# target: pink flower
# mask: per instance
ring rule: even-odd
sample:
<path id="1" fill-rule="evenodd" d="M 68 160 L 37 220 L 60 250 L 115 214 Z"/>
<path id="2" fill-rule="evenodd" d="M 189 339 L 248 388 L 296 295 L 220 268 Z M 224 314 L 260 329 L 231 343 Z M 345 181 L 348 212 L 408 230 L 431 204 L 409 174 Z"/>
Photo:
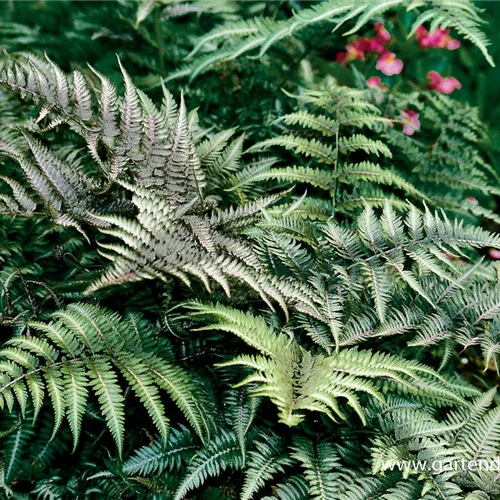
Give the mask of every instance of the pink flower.
<path id="1" fill-rule="evenodd" d="M 416 37 L 418 42 L 421 43 L 428 33 L 426 29 L 423 25 L 420 25 L 416 30 Z"/>
<path id="2" fill-rule="evenodd" d="M 367 79 L 366 82 L 369 88 L 379 88 L 384 91 L 388 90 L 387 89 L 387 85 L 386 87 L 382 82 L 380 77 L 378 76 L 372 76 Z"/>
<path id="3" fill-rule="evenodd" d="M 336 62 L 342 63 L 347 62 L 354 60 L 364 60 L 366 47 L 365 41 L 366 39 L 362 38 L 356 41 L 355 41 L 350 44 L 346 45 L 346 52 L 341 52 L 337 53 L 336 58 Z"/>
<path id="4" fill-rule="evenodd" d="M 494 249 L 490 249 L 489 252 L 489 257 L 493 260 L 499 260 L 500 258 L 500 250 Z"/>
<path id="5" fill-rule="evenodd" d="M 450 38 L 448 42 L 447 43 L 446 48 L 449 50 L 454 50 L 460 47 L 461 44 L 459 40 L 453 39 Z"/>
<path id="6" fill-rule="evenodd" d="M 388 43 L 391 38 L 390 34 L 384 26 L 383 23 L 378 23 L 375 25 L 376 37 L 382 44 L 384 44 Z"/>
<path id="7" fill-rule="evenodd" d="M 451 94 L 455 89 L 459 89 L 461 88 L 461 84 L 460 83 L 456 78 L 452 77 L 447 77 L 442 79 L 440 83 L 436 86 L 436 90 L 442 93 L 447 94 Z"/>
<path id="8" fill-rule="evenodd" d="M 346 45 L 347 53 L 347 58 L 350 60 L 358 59 L 359 60 L 364 60 L 365 57 L 363 43 L 362 41 L 358 41 L 351 44 Z"/>
<path id="9" fill-rule="evenodd" d="M 435 71 L 431 71 L 427 74 L 427 78 L 431 80 L 427 88 L 431 90 L 435 90 L 442 93 L 446 94 L 450 94 L 456 89 L 460 89 L 461 85 L 459 81 L 454 77 L 443 77 Z"/>
<path id="10" fill-rule="evenodd" d="M 338 63 L 342 63 L 346 61 L 347 57 L 347 52 L 338 52 L 336 55 L 336 59 L 334 60 Z"/>
<path id="11" fill-rule="evenodd" d="M 378 38 L 374 37 L 368 39 L 364 39 L 364 46 L 366 51 L 369 52 L 374 52 L 383 53 L 385 50 L 384 44 Z"/>
<path id="12" fill-rule="evenodd" d="M 376 65 L 376 69 L 381 70 L 384 74 L 389 76 L 401 73 L 403 68 L 403 64 L 402 60 L 396 58 L 396 54 L 388 52 L 384 52 L 379 58 Z"/>
<path id="13" fill-rule="evenodd" d="M 414 111 L 406 109 L 399 115 L 404 124 L 403 129 L 403 133 L 407 135 L 414 135 L 415 131 L 419 130 L 421 126 L 419 120 L 419 114 Z"/>
<path id="14" fill-rule="evenodd" d="M 383 97 L 381 93 L 379 92 L 385 92 L 389 89 L 388 88 L 385 84 L 383 84 L 380 77 L 376 76 L 371 76 L 373 77 L 370 77 L 366 80 L 367 86 L 371 88 L 378 89 L 378 93 L 377 91 L 375 97 L 376 102 L 380 103 L 383 101 Z"/>
<path id="15" fill-rule="evenodd" d="M 474 197 L 466 197 L 465 200 L 469 203 L 473 205 L 477 205 L 479 204 L 478 200 Z"/>
<path id="16" fill-rule="evenodd" d="M 449 50 L 454 50 L 460 47 L 460 41 L 451 38 L 449 34 L 450 30 L 448 29 L 445 30 L 438 28 L 434 31 L 430 33 L 426 30 L 424 26 L 419 26 L 416 31 L 416 36 L 419 43 L 421 47 L 426 48 L 445 48 Z"/>
<path id="17" fill-rule="evenodd" d="M 442 79 L 441 75 L 435 71 L 431 71 L 427 73 L 427 78 L 431 80 L 427 88 L 430 89 L 435 89 L 436 87 Z"/>

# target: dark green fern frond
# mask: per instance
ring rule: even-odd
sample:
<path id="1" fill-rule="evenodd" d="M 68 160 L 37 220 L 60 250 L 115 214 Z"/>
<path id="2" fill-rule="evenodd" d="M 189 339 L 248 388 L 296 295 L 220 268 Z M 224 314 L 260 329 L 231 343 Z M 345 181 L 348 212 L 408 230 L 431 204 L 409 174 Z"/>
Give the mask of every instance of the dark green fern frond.
<path id="1" fill-rule="evenodd" d="M 284 481 L 276 485 L 274 489 L 274 495 L 263 497 L 262 500 L 273 500 L 277 498 L 281 500 L 306 500 L 309 498 L 308 493 L 308 486 L 306 480 L 300 475 L 296 475 L 288 478 Z"/>
<path id="2" fill-rule="evenodd" d="M 242 491 L 240 496 L 241 500 L 251 500 L 264 485 L 274 477 L 285 473 L 286 467 L 292 465 L 293 461 L 280 442 L 280 439 L 275 436 L 263 436 L 264 440 L 254 443 L 254 449 L 249 452 L 249 457 Z"/>
<path id="3" fill-rule="evenodd" d="M 170 472 L 180 469 L 182 464 L 190 459 L 198 448 L 190 431 L 186 427 L 182 427 L 178 430 L 173 427 L 170 431 L 166 444 L 158 441 L 141 448 L 132 456 L 124 462 L 122 472 L 128 476 L 149 476 L 153 474 L 160 474 L 166 471 Z"/>
<path id="4" fill-rule="evenodd" d="M 433 303 L 419 281 L 416 273 L 411 271 L 406 262 L 414 262 L 422 269 L 454 284 L 456 271 L 452 263 L 446 256 L 456 254 L 462 255 L 461 248 L 479 248 L 500 245 L 499 237 L 478 228 L 464 226 L 463 221 L 452 222 L 444 215 L 433 214 L 427 209 L 423 217 L 412 205 L 404 223 L 387 202 L 381 219 L 377 219 L 372 208 L 366 207 L 358 220 L 358 231 L 354 232 L 331 223 L 326 227 L 325 234 L 326 240 L 336 254 L 352 262 L 350 270 L 357 268 L 368 284 L 380 321 L 385 321 L 385 312 L 391 291 L 392 285 L 388 275 L 389 270 L 416 292 L 433 305 Z"/>
<path id="5" fill-rule="evenodd" d="M 391 148 L 383 141 L 375 137 L 392 125 L 391 119 L 381 116 L 381 111 L 370 102 L 370 94 L 364 91 L 335 86 L 325 91 L 308 91 L 297 97 L 298 101 L 306 110 L 284 116 L 275 122 L 278 125 L 301 126 L 304 130 L 296 129 L 282 128 L 280 136 L 265 140 L 252 146 L 247 152 L 264 151 L 271 147 L 280 146 L 301 156 L 313 159 L 306 166 L 274 167 L 249 172 L 244 178 L 233 176 L 233 189 L 247 189 L 257 182 L 273 179 L 282 182 L 298 184 L 308 184 L 329 192 L 335 208 L 338 198 L 343 197 L 343 206 L 347 207 L 350 200 L 354 200 L 354 190 L 367 185 L 379 184 L 387 189 L 400 190 L 416 199 L 431 201 L 425 194 L 418 189 L 389 163 L 392 156 Z M 358 129 L 374 130 L 379 134 L 371 137 L 362 133 Z M 382 160 L 387 158 L 386 165 L 374 163 L 376 159 Z M 370 196 L 366 196 L 366 202 L 371 203 Z M 362 160 L 353 163 L 353 157 Z"/>
<path id="6" fill-rule="evenodd" d="M 24 415 L 31 400 L 35 412 L 35 419 L 48 392 L 53 407 L 55 419 L 53 435 L 57 432 L 64 418 L 68 421 L 73 437 L 74 448 L 78 445 L 82 420 L 91 391 L 98 400 L 100 408 L 120 452 L 123 446 L 124 432 L 125 396 L 118 380 L 118 374 L 123 377 L 146 409 L 161 436 L 166 439 L 168 432 L 168 421 L 163 403 L 160 397 L 159 388 L 167 391 L 203 439 L 208 435 L 209 426 L 203 411 L 194 395 L 198 389 L 185 371 L 142 349 L 136 341 L 132 325 L 115 313 L 87 305 L 75 304 L 53 315 L 54 320 L 49 323 L 32 323 L 35 332 L 43 332 L 44 337 L 32 336 L 16 336 L 4 344 L 1 354 L 3 358 L 0 391 L 2 407 L 12 408 L 16 399 Z"/>
<path id="7" fill-rule="evenodd" d="M 339 458 L 334 447 L 331 443 L 326 442 L 322 442 L 315 444 L 306 439 L 297 438 L 294 443 L 292 456 L 300 462 L 304 470 L 304 474 L 309 485 L 309 492 L 310 498 L 317 500 L 326 500 L 337 496 L 341 488 L 341 484 L 339 480 L 342 476 L 342 472 L 334 470 L 339 468 L 340 463 Z"/>
<path id="8" fill-rule="evenodd" d="M 207 447 L 202 449 L 195 454 L 191 461 L 186 474 L 178 488 L 174 498 L 180 500 L 184 498 L 188 492 L 199 487 L 209 477 L 216 477 L 226 470 L 238 471 L 242 466 L 242 460 L 241 451 L 235 435 L 226 431 L 221 430 L 219 434 L 215 436 Z"/>

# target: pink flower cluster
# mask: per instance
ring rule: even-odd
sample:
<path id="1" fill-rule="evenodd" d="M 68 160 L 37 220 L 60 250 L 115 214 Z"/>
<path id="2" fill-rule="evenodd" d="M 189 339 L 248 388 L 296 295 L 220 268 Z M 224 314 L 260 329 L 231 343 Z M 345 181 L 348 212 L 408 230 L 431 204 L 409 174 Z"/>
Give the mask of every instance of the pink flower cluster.
<path id="1" fill-rule="evenodd" d="M 391 39 L 391 35 L 381 22 L 375 25 L 375 36 L 370 38 L 362 37 L 346 46 L 346 51 L 337 53 L 336 62 L 345 63 L 354 60 L 364 60 L 367 53 L 378 53 L 376 69 L 389 76 L 401 73 L 403 69 L 403 61 L 397 58 L 396 54 L 389 51 L 386 46 Z M 417 40 L 422 48 L 444 48 L 450 50 L 458 49 L 460 42 L 450 37 L 450 30 L 438 28 L 430 33 L 423 25 L 416 29 Z M 430 71 L 427 75 L 429 82 L 426 88 L 445 94 L 451 94 L 454 90 L 462 88 L 460 82 L 454 77 L 444 77 L 435 71 Z M 420 129 L 419 113 L 405 108 L 399 116 L 403 126 L 403 134 L 412 135 Z M 371 76 L 366 80 L 367 87 L 379 89 L 375 99 L 380 103 L 383 98 L 381 92 L 386 92 L 388 89 L 379 76 Z"/>
<path id="2" fill-rule="evenodd" d="M 427 87 L 430 90 L 435 90 L 441 93 L 447 94 L 451 94 L 455 89 L 460 89 L 461 85 L 459 81 L 454 77 L 443 77 L 435 71 L 431 71 L 426 75 L 430 82 Z"/>
<path id="3" fill-rule="evenodd" d="M 454 50 L 460 47 L 460 41 L 451 38 L 449 34 L 450 30 L 448 29 L 445 30 L 438 28 L 431 33 L 428 32 L 426 28 L 422 25 L 417 28 L 416 32 L 416 36 L 419 43 L 421 47 L 426 48 L 445 48 L 449 50 Z"/>
<path id="4" fill-rule="evenodd" d="M 454 50 L 460 47 L 460 41 L 451 38 L 449 34 L 451 30 L 438 28 L 432 32 L 428 32 L 426 28 L 422 25 L 416 29 L 416 37 L 421 47 L 426 48 L 444 48 L 450 50 Z M 431 71 L 426 75 L 430 82 L 427 87 L 430 90 L 434 90 L 446 94 L 450 94 L 456 89 L 461 89 L 461 84 L 455 77 L 443 77 L 435 71 Z"/>
<path id="5" fill-rule="evenodd" d="M 371 38 L 362 37 L 346 46 L 346 52 L 338 52 L 336 58 L 336 62 L 342 63 L 357 59 L 358 60 L 365 60 L 365 52 L 376 52 L 381 53 L 385 51 L 384 44 L 390 40 L 390 35 L 387 30 L 383 27 L 382 23 L 378 23 L 375 27 L 376 32 L 376 36 Z"/>
<path id="6" fill-rule="evenodd" d="M 343 63 L 355 60 L 364 60 L 366 53 L 371 52 L 380 54 L 378 58 L 376 68 L 388 76 L 401 73 L 403 66 L 403 62 L 399 59 L 397 59 L 395 54 L 387 50 L 386 45 L 392 37 L 382 23 L 375 24 L 375 36 L 370 38 L 362 37 L 350 44 L 346 45 L 346 52 L 338 52 L 336 58 L 336 62 Z"/>

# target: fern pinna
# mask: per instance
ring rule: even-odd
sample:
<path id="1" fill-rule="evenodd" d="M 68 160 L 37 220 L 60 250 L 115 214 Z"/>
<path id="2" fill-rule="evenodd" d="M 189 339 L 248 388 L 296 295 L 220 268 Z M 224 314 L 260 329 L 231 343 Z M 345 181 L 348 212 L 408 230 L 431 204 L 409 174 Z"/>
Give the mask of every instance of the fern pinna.
<path id="1" fill-rule="evenodd" d="M 498 212 L 498 162 L 483 108 L 476 109 L 471 95 L 477 84 L 463 68 L 484 54 L 486 65 L 494 63 L 496 47 L 486 39 L 482 11 L 467 0 L 350 2 L 345 0 L 269 2 L 146 1 L 88 5 L 61 2 L 60 13 L 47 2 L 38 2 L 40 29 L 24 17 L 33 7 L 15 3 L 2 10 L 0 73 L 0 325 L 0 486 L 2 498 L 102 498 L 342 500 L 495 499 L 500 493 L 498 470 L 493 467 L 500 450 L 500 421 L 495 387 L 500 369 L 500 312 Z M 64 34 L 52 21 L 63 17 Z M 70 44 L 82 49 L 68 54 Z"/>

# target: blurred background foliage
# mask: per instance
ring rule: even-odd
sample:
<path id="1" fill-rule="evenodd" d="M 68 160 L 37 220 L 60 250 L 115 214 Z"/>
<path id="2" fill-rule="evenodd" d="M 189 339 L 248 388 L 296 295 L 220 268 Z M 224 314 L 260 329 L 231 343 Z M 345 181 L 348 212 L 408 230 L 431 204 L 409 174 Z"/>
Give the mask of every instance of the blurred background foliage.
<path id="1" fill-rule="evenodd" d="M 30 51 L 42 55 L 46 53 L 66 71 L 89 64 L 120 82 L 120 75 L 116 60 L 117 53 L 137 85 L 146 88 L 158 85 L 158 75 L 165 77 L 179 68 L 193 46 L 193 41 L 224 21 L 247 19 L 255 15 L 265 15 L 276 19 L 289 17 L 293 13 L 318 2 L 314 0 L 254 1 L 222 0 L 195 0 L 180 4 L 176 1 L 146 2 L 120 0 L 114 1 L 8 1 L 0 2 L 0 49 L 11 51 Z M 453 53 L 420 49 L 414 39 L 405 40 L 410 19 L 402 18 L 391 19 L 387 26 L 393 36 L 398 37 L 400 55 L 412 63 L 404 69 L 413 71 L 415 83 L 425 83 L 425 76 L 430 69 L 443 74 L 453 74 L 462 84 L 461 92 L 454 96 L 479 107 L 481 118 L 491 125 L 496 145 L 500 140 L 500 107 L 492 105 L 500 100 L 500 65 L 491 68 L 476 48 L 467 43 Z M 312 43 L 307 55 L 320 69 L 341 80 L 352 74 L 335 63 L 335 54 L 343 49 L 341 37 L 327 28 L 322 34 L 319 29 L 316 38 L 318 43 Z M 474 2 L 484 10 L 483 18 L 489 22 L 483 28 L 492 43 L 490 50 L 493 60 L 500 61 L 500 2 L 487 0 Z M 217 88 L 217 92 L 242 92 L 234 73 L 221 66 L 216 79 L 234 78 L 233 87 Z M 254 80 L 259 80 L 259 67 L 264 63 L 257 59 L 244 62 L 238 61 L 239 65 L 249 64 L 237 69 L 243 73 L 254 71 Z M 290 49 L 288 54 L 284 54 L 283 72 L 289 64 L 298 60 L 287 61 L 292 55 Z M 169 88 L 174 90 L 186 81 L 169 83 Z M 278 76 L 282 85 L 287 83 L 285 73 Z M 204 84 L 214 84 L 206 74 Z"/>
<path id="2" fill-rule="evenodd" d="M 488 66 L 484 61 L 472 54 L 468 57 L 464 56 L 464 97 L 469 99 L 479 108 L 481 116 L 490 128 L 490 135 L 494 151 L 493 160 L 498 172 L 500 168 L 500 106 L 496 105 L 500 102 L 500 64 L 493 68 Z M 500 61 L 500 2 L 488 1 L 480 3 L 486 10 L 485 14 L 489 22 L 487 27 L 488 35 L 492 41 L 491 51 L 495 61 Z"/>
<path id="3" fill-rule="evenodd" d="M 66 71 L 89 64 L 120 82 L 120 75 L 116 60 L 117 53 L 139 87 L 148 88 L 158 86 L 159 76 L 166 77 L 178 69 L 191 50 L 196 39 L 224 21 L 247 19 L 255 15 L 265 15 L 275 19 L 288 18 L 291 14 L 319 2 L 294 0 L 274 1 L 196 0 L 180 4 L 176 1 L 164 0 L 160 2 L 112 1 L 9 1 L 0 2 L 0 49 L 11 51 L 28 51 L 42 55 L 46 53 Z M 404 72 L 413 71 L 415 84 L 425 84 L 425 76 L 430 69 L 443 74 L 453 74 L 462 84 L 462 90 L 454 96 L 479 107 L 481 117 L 490 125 L 497 145 L 500 140 L 500 107 L 491 104 L 500 100 L 500 67 L 491 68 L 476 48 L 465 42 L 458 51 L 446 52 L 442 50 L 432 51 L 418 48 L 414 38 L 406 39 L 411 13 L 406 13 L 404 17 L 390 19 L 386 26 L 399 41 L 399 55 L 408 61 Z M 316 34 L 314 42 L 308 48 L 307 59 L 319 70 L 341 80 L 349 78 L 351 73 L 335 63 L 335 55 L 344 48 L 342 39 L 326 25 L 324 33 L 315 26 Z M 240 60 L 221 66 L 215 75 L 204 75 L 203 86 L 212 85 L 216 94 L 246 91 L 238 84 L 238 74 L 253 75 L 253 80 L 259 81 L 264 72 L 259 70 L 265 62 L 256 58 L 245 61 Z M 488 22 L 483 28 L 492 43 L 490 50 L 494 61 L 500 61 L 500 3 L 495 1 L 475 2 L 485 11 L 483 15 Z M 276 76 L 277 82 L 286 87 L 289 66 L 297 63 L 290 46 L 283 55 L 282 72 Z M 186 81 L 172 81 L 168 86 L 173 92 L 186 85 Z M 232 85 L 219 85 L 221 80 L 232 79 Z M 192 85 L 191 93 L 196 95 L 196 85 Z M 232 72 L 231 64 L 240 66 Z M 304 54 L 299 54 L 301 62 L 306 58 Z"/>
<path id="4" fill-rule="evenodd" d="M 364 88 L 366 76 L 378 75 L 394 90 L 410 91 L 414 88 L 425 88 L 428 83 L 427 73 L 432 70 L 444 75 L 456 77 L 463 87 L 452 94 L 454 98 L 478 107 L 480 116 L 489 129 L 491 141 L 482 147 L 496 171 L 500 171 L 500 105 L 500 65 L 491 67 L 477 48 L 464 40 L 458 50 L 422 49 L 414 36 L 407 38 L 409 27 L 416 17 L 413 12 L 390 13 L 384 24 L 392 35 L 391 48 L 404 62 L 403 74 L 386 77 L 375 69 L 375 58 L 352 62 L 345 66 L 335 62 L 336 54 L 344 50 L 346 43 L 359 39 L 360 35 L 373 36 L 369 28 L 345 38 L 336 32 L 332 33 L 330 23 L 316 24 L 273 48 L 272 55 L 241 57 L 220 63 L 191 81 L 175 77 L 200 37 L 223 23 L 263 16 L 276 20 L 284 19 L 319 2 L 298 0 L 270 1 L 206 0 L 182 2 L 177 0 L 109 1 L 17 1 L 0 2 L 0 49 L 10 52 L 28 52 L 41 55 L 45 53 L 67 72 L 77 68 L 87 69 L 87 63 L 109 77 L 121 88 L 117 54 L 137 86 L 147 91 L 153 99 L 161 99 L 161 79 L 176 97 L 183 89 L 191 109 L 198 108 L 202 126 L 216 131 L 236 126 L 254 141 L 269 137 L 273 120 L 293 110 L 294 103 L 281 90 L 297 93 L 303 88 L 319 88 L 334 81 Z M 500 61 L 500 1 L 475 2 L 483 10 L 484 30 L 492 42 L 490 50 L 494 61 Z M 487 221 L 490 229 L 499 229 Z"/>

